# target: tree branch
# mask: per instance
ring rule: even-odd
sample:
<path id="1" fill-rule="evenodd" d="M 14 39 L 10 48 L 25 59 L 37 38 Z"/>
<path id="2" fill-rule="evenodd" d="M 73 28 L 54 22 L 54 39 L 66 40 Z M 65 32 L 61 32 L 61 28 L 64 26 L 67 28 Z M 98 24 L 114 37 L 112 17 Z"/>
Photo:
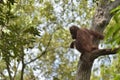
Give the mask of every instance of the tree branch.
<path id="1" fill-rule="evenodd" d="M 41 55 L 40 55 L 37 57 L 28 62 L 25 63 L 26 65 L 31 63 L 35 61 L 45 54 L 47 51 L 49 46 L 52 39 L 52 37 L 53 33 L 50 37 L 49 41 L 45 50 L 45 51 L 42 52 Z"/>
<path id="2" fill-rule="evenodd" d="M 94 14 L 92 22 L 91 30 L 94 30 L 102 34 L 103 34 L 103 32 L 106 27 L 109 23 L 113 15 L 110 13 L 110 11 L 120 5 L 120 0 L 116 0 L 112 2 L 109 1 L 111 0 L 98 0 L 100 1 L 100 5 L 99 3 L 97 10 L 96 8 L 95 16 Z M 92 64 L 93 62 L 91 61 L 94 61 L 97 57 L 105 55 L 116 54 L 119 49 L 120 49 L 120 47 L 113 49 L 103 49 L 95 50 L 89 53 L 83 54 L 85 53 L 81 53 L 84 55 L 81 55 L 78 65 L 78 69 L 77 73 L 78 71 L 76 78 L 76 80 L 90 80 L 90 75 L 89 77 L 91 70 Z M 99 44 L 100 40 L 98 39 L 96 40 L 94 40 L 94 44 L 97 45 Z M 82 69 L 84 68 L 86 68 L 84 67 L 90 65 L 87 63 L 92 62 L 89 68 L 88 66 L 87 69 Z M 82 62 L 83 62 L 83 64 L 79 64 Z M 86 72 L 88 73 L 85 73 Z"/>
<path id="3" fill-rule="evenodd" d="M 25 56 L 24 51 L 24 49 L 21 45 L 21 52 L 22 50 L 21 55 L 21 59 L 22 67 L 21 71 L 20 80 L 23 80 L 24 79 L 24 75 L 25 65 L 26 67 L 24 60 L 24 54 Z"/>
<path id="4" fill-rule="evenodd" d="M 106 27 L 109 23 L 113 15 L 110 13 L 110 11 L 120 5 L 120 0 L 116 0 L 112 2 L 107 1 L 109 0 L 105 1 L 107 0 L 102 0 L 101 4 L 100 5 L 96 10 L 95 15 L 93 17 L 91 29 L 96 31 L 102 34 L 103 34 L 103 32 Z M 95 39 L 94 44 L 98 45 L 100 40 L 96 40 Z"/>
<path id="5" fill-rule="evenodd" d="M 5 79 L 6 80 L 6 76 L 2 73 L 4 72 L 0 72 L 0 73 Z"/>
<path id="6" fill-rule="evenodd" d="M 120 47 L 112 49 L 101 49 L 92 51 L 91 55 L 92 53 L 91 57 L 94 59 L 98 58 L 97 57 L 106 55 L 115 54 L 119 51 L 117 50 L 120 50 Z"/>
<path id="7" fill-rule="evenodd" d="M 19 61 L 15 70 L 14 77 L 13 75 L 13 80 L 15 80 L 15 78 L 17 74 L 18 68 L 20 63 Z"/>
<path id="8" fill-rule="evenodd" d="M 120 4 L 120 0 L 115 0 L 115 1 L 111 3 L 107 6 L 109 8 L 109 12 L 110 11 L 115 8 L 119 6 Z"/>
<path id="9" fill-rule="evenodd" d="M 7 69 L 9 76 L 10 80 L 13 80 L 12 77 L 10 69 L 10 64 L 7 60 L 6 63 Z"/>
<path id="10" fill-rule="evenodd" d="M 116 0 L 110 3 L 111 2 L 104 0 L 106 1 L 102 0 L 102 2 L 105 1 L 103 2 L 107 2 L 105 3 L 101 3 L 100 5 L 96 10 L 95 14 L 93 18 L 92 25 L 91 29 L 96 30 L 100 32 L 104 32 L 103 31 L 105 28 L 107 24 L 108 26 L 109 21 L 110 21 L 112 16 L 110 12 L 111 10 L 119 6 L 120 4 L 120 0 Z M 103 4 L 104 4 L 104 5 L 103 6 Z M 109 5 L 106 5 L 107 4 Z"/>

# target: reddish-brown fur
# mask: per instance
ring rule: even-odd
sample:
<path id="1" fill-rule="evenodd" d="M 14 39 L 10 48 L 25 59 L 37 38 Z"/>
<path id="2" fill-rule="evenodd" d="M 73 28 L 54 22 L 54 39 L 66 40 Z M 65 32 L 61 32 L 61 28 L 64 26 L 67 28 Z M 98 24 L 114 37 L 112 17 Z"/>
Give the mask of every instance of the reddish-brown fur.
<path id="1" fill-rule="evenodd" d="M 98 39 L 103 39 L 104 37 L 104 36 L 97 32 L 92 30 L 89 30 L 85 28 L 81 28 L 81 29 L 76 26 L 71 26 L 70 28 L 70 32 L 72 36 L 73 37 L 71 38 L 76 40 L 72 42 L 70 46 L 70 48 L 74 48 L 75 45 L 76 49 L 82 53 L 90 52 L 96 49 L 98 49 L 98 46 L 94 44 L 93 45 L 93 40 Z"/>

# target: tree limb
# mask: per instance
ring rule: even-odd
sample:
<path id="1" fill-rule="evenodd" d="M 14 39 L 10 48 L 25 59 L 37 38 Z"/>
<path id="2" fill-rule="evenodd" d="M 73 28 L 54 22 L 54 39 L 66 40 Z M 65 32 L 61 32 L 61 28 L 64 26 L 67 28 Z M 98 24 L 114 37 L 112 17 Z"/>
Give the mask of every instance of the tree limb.
<path id="1" fill-rule="evenodd" d="M 15 70 L 14 77 L 13 75 L 13 80 L 15 80 L 15 78 L 17 74 L 18 68 L 20 63 L 19 61 Z"/>
<path id="2" fill-rule="evenodd" d="M 42 52 L 41 55 L 40 55 L 37 57 L 28 62 L 25 63 L 26 65 L 31 63 L 35 61 L 45 54 L 47 51 L 49 46 L 52 39 L 52 37 L 53 33 L 50 37 L 49 41 L 45 50 L 45 51 Z"/>
<path id="3" fill-rule="evenodd" d="M 115 1 L 111 3 L 107 6 L 109 10 L 110 11 L 115 8 L 119 6 L 120 6 L 120 0 L 115 0 Z"/>
<path id="4" fill-rule="evenodd" d="M 12 78 L 10 67 L 10 65 L 8 61 L 6 61 L 7 70 L 9 75 L 10 80 L 14 80 Z"/>
<path id="5" fill-rule="evenodd" d="M 94 16 L 93 17 L 91 30 L 92 29 L 96 31 L 101 33 L 102 35 L 105 28 L 106 28 L 110 21 L 113 15 L 110 13 L 111 10 L 119 6 L 120 4 L 120 0 L 116 0 L 112 2 L 111 2 L 108 0 L 100 0 L 101 2 L 97 9 L 96 8 L 96 12 Z M 100 54 L 95 56 L 108 55 L 112 53 L 110 52 L 115 52 L 111 50 L 113 49 L 106 49 L 108 50 L 104 49 L 102 50 L 98 50 L 96 53 Z M 96 40 L 95 39 L 94 44 L 98 45 L 100 40 Z"/>
<path id="6" fill-rule="evenodd" d="M 120 0 L 116 0 L 112 2 L 110 2 L 106 0 L 102 0 L 102 2 L 105 2 L 100 4 L 100 5 L 96 10 L 94 17 L 93 15 L 92 25 L 91 29 L 98 30 L 96 31 L 103 32 L 104 28 L 105 30 L 106 24 L 107 26 L 110 20 L 111 20 L 112 16 L 110 12 L 111 10 L 119 6 L 120 4 Z M 103 6 L 103 4 L 104 4 L 104 5 Z"/>
<path id="7" fill-rule="evenodd" d="M 0 73 L 4 78 L 6 78 L 5 74 L 3 72 L 0 72 Z M 5 79 L 6 80 L 6 79 Z"/>
<path id="8" fill-rule="evenodd" d="M 91 30 L 94 30 L 102 34 L 103 34 L 103 32 L 106 27 L 109 23 L 113 15 L 110 13 L 110 11 L 120 5 L 120 0 L 116 0 L 112 2 L 109 1 L 111 0 L 99 0 L 100 2 L 101 3 L 97 6 L 99 7 L 97 8 L 95 13 L 93 17 L 91 28 Z M 97 57 L 105 55 L 116 54 L 117 52 L 120 48 L 119 46 L 119 48 L 111 49 L 103 49 L 95 50 L 89 53 L 84 54 L 85 53 L 81 53 L 83 54 L 81 58 L 80 56 L 80 59 L 78 63 L 78 69 L 77 73 L 76 80 L 90 80 L 90 76 L 89 76 L 90 74 L 92 65 L 94 61 Z M 94 40 L 94 44 L 97 45 L 99 44 L 100 40 L 98 39 L 96 40 Z M 87 69 L 84 69 L 82 68 L 89 65 L 89 62 L 92 62 L 89 68 L 88 66 Z M 84 64 L 79 64 L 82 62 Z M 85 73 L 86 72 L 88 73 Z"/>
<path id="9" fill-rule="evenodd" d="M 98 58 L 97 57 L 106 55 L 115 54 L 119 51 L 117 50 L 120 50 L 120 47 L 112 49 L 100 49 L 92 51 L 91 55 L 92 53 L 91 57 L 94 59 Z"/>
<path id="10" fill-rule="evenodd" d="M 107 0 L 101 0 L 104 1 L 100 4 L 101 5 L 97 7 L 99 8 L 97 8 L 95 13 L 93 17 L 91 29 L 96 31 L 102 34 L 103 34 L 103 32 L 106 27 L 109 23 L 113 15 L 110 13 L 111 10 L 119 6 L 120 4 L 120 0 L 116 0 L 112 2 L 107 1 L 109 0 L 105 1 Z M 98 45 L 100 40 L 96 40 L 95 39 L 94 44 Z"/>

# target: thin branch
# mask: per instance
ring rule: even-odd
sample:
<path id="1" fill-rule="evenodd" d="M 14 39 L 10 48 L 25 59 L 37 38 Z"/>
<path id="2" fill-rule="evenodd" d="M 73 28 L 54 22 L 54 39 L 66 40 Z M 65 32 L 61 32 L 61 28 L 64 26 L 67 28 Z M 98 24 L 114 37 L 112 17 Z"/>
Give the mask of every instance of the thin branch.
<path id="1" fill-rule="evenodd" d="M 17 67 L 15 71 L 15 73 L 13 77 L 13 80 L 15 79 L 18 69 L 20 62 L 18 62 Z"/>
<path id="2" fill-rule="evenodd" d="M 37 57 L 26 63 L 25 62 L 26 65 L 31 63 L 32 62 L 36 61 L 38 59 L 42 56 L 45 55 L 46 51 L 47 52 L 49 46 L 52 39 L 52 37 L 53 33 L 50 37 L 49 41 L 45 50 L 45 51 L 42 52 L 41 55 L 40 55 Z"/>
<path id="3" fill-rule="evenodd" d="M 53 34 L 57 31 L 60 29 L 56 29 L 52 35 L 51 33 L 49 41 L 46 48 L 45 49 L 42 53 L 40 53 L 42 54 L 28 62 L 25 63 L 25 65 L 29 64 L 35 61 L 44 55 L 45 55 L 45 54 L 48 50 L 48 48 L 51 42 Z"/>
<path id="4" fill-rule="evenodd" d="M 6 77 L 1 71 L 0 73 L 5 79 Z"/>

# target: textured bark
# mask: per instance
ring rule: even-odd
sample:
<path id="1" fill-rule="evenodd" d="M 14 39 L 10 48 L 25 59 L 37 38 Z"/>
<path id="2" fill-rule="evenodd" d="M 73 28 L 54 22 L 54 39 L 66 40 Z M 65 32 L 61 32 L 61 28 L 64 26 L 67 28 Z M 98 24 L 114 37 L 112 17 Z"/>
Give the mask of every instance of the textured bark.
<path id="1" fill-rule="evenodd" d="M 103 34 L 103 32 L 106 27 L 109 23 L 113 15 L 110 13 L 110 11 L 120 5 L 120 0 L 116 0 L 113 2 L 108 1 L 110 0 L 100 0 L 100 2 L 97 9 L 96 10 L 96 11 L 93 17 L 92 25 L 91 29 L 99 32 L 102 34 Z M 111 50 L 113 49 L 108 49 L 96 50 L 89 53 L 82 53 L 82 57 L 81 55 L 79 62 L 78 63 L 78 68 L 76 78 L 76 80 L 90 80 L 91 71 L 92 65 L 95 59 L 100 56 L 105 55 L 115 54 L 116 53 L 118 49 L 120 49 L 120 48 L 115 48 L 117 49 Z M 98 45 L 99 44 L 99 40 L 95 40 L 94 43 L 94 44 Z"/>
<path id="2" fill-rule="evenodd" d="M 92 64 L 89 64 L 89 67 L 87 62 L 86 64 L 84 61 L 80 61 L 78 69 L 79 71 L 77 73 L 77 78 L 76 76 L 77 80 L 79 79 L 80 80 L 89 80 L 90 78 L 91 72 Z"/>
<path id="3" fill-rule="evenodd" d="M 112 49 L 103 49 L 95 50 L 90 53 L 83 53 L 85 54 L 81 56 L 79 60 L 78 66 L 77 77 L 76 75 L 76 80 L 90 80 L 91 71 L 94 60 L 98 57 L 101 56 L 113 54 L 117 54 L 116 53 L 120 48 L 119 46 L 118 48 Z"/>
<path id="4" fill-rule="evenodd" d="M 93 60 L 100 56 L 109 55 L 116 54 L 117 52 L 120 48 L 119 46 L 118 48 L 112 49 L 103 49 L 95 50 L 91 52 L 92 56 L 91 54 L 91 59 Z"/>
<path id="5" fill-rule="evenodd" d="M 90 80 L 91 70 L 93 64 L 93 60 L 91 59 L 89 54 L 85 53 L 87 55 L 81 55 L 80 60 L 79 58 L 78 69 L 76 79 L 77 80 Z"/>

